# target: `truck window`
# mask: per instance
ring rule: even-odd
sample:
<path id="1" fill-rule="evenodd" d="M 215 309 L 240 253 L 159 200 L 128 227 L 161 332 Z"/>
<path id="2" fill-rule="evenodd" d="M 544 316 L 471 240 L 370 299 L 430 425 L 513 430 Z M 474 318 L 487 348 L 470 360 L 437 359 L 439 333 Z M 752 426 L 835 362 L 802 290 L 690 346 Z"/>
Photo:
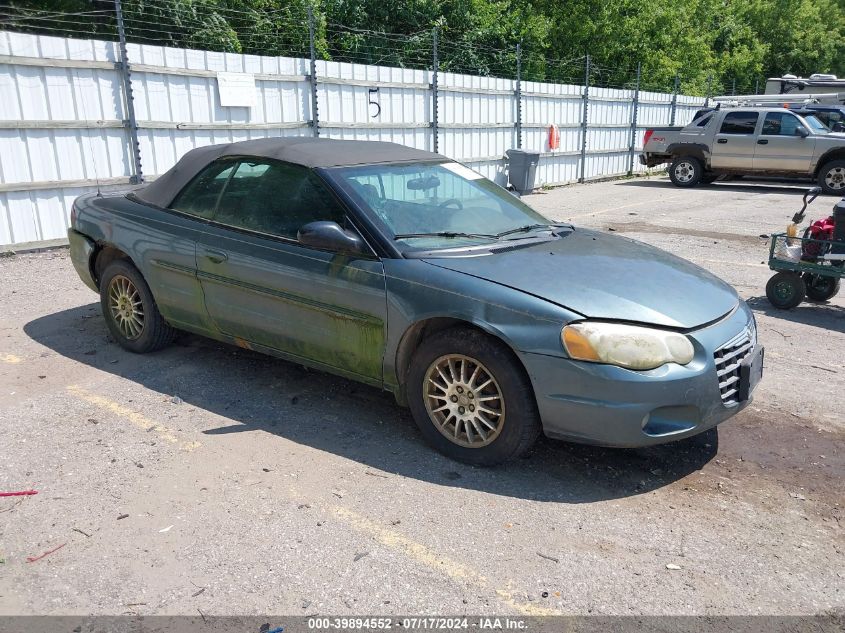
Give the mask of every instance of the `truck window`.
<path id="1" fill-rule="evenodd" d="M 795 115 L 785 112 L 767 112 L 763 125 L 762 135 L 783 136 L 795 136 L 797 128 L 805 128 Z"/>
<path id="2" fill-rule="evenodd" d="M 712 118 L 712 114 L 707 114 L 696 121 L 696 126 L 699 127 L 704 127 L 709 124 Z"/>
<path id="3" fill-rule="evenodd" d="M 747 112 L 738 111 L 727 113 L 722 123 L 720 130 L 720 134 L 746 135 L 753 134 L 757 124 L 758 116 L 758 112 Z"/>

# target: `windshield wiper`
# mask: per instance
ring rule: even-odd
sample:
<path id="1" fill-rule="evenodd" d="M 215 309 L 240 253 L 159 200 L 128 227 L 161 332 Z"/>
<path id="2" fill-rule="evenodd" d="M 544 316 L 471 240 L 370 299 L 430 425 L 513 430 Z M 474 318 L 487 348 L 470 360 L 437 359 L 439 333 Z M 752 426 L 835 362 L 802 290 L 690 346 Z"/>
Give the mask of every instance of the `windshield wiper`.
<path id="1" fill-rule="evenodd" d="M 420 233 L 399 234 L 394 236 L 394 240 L 413 238 L 438 237 L 451 238 L 471 238 L 498 239 L 498 235 L 474 233 L 440 231 L 442 232 Z"/>
<path id="2" fill-rule="evenodd" d="M 537 229 L 550 229 L 567 227 L 571 228 L 572 225 L 555 223 L 553 224 L 531 224 L 501 232 L 496 234 L 497 239 L 498 238 L 517 233 L 522 233 Z"/>

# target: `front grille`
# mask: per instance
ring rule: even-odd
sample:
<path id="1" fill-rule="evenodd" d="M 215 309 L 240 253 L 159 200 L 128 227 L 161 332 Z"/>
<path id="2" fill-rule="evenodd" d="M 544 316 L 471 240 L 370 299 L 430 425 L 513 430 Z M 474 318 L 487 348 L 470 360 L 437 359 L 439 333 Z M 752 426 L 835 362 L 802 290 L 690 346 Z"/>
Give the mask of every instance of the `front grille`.
<path id="1" fill-rule="evenodd" d="M 752 351 L 754 344 L 752 330 L 748 326 L 739 334 L 719 348 L 714 354 L 719 388 L 722 401 L 724 405 L 732 405 L 738 403 L 740 375 L 740 366 L 742 362 Z"/>

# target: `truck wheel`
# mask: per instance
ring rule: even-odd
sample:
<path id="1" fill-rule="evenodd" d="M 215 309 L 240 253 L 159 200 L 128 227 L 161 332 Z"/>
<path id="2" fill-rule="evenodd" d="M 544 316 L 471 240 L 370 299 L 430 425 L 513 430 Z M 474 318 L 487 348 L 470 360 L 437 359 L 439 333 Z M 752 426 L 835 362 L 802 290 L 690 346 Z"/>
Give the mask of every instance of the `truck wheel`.
<path id="1" fill-rule="evenodd" d="M 807 299 L 816 302 L 823 302 L 827 301 L 836 295 L 840 288 L 840 278 L 824 276 L 810 273 L 804 273 L 803 279 L 806 289 L 806 293 Z"/>
<path id="2" fill-rule="evenodd" d="M 834 160 L 824 164 L 818 172 L 818 183 L 825 193 L 829 195 L 840 195 L 845 194 L 845 160 Z"/>
<path id="3" fill-rule="evenodd" d="M 517 458 L 530 448 L 541 433 L 541 424 L 532 386 L 522 367 L 509 349 L 496 340 L 480 332 L 464 328 L 455 328 L 439 332 L 423 340 L 412 360 L 408 380 L 409 402 L 414 420 L 427 441 L 450 458 L 476 465 L 489 466 Z"/>
<path id="4" fill-rule="evenodd" d="M 176 332 L 161 316 L 148 286 L 140 272 L 128 260 L 118 259 L 110 263 L 106 268 L 100 281 L 101 308 L 109 330 L 112 335 L 120 345 L 131 352 L 140 353 L 150 352 L 161 348 L 172 342 Z"/>
<path id="5" fill-rule="evenodd" d="M 806 288 L 803 280 L 800 274 L 791 272 L 779 272 L 772 277 L 768 282 L 766 286 L 766 295 L 769 301 L 775 308 L 782 309 L 791 309 L 799 305 L 804 299 L 806 292 Z"/>
<path id="6" fill-rule="evenodd" d="M 679 187 L 694 187 L 701 181 L 704 171 L 702 163 L 699 159 L 689 156 L 682 156 L 674 159 L 669 167 L 669 175 L 672 182 Z"/>

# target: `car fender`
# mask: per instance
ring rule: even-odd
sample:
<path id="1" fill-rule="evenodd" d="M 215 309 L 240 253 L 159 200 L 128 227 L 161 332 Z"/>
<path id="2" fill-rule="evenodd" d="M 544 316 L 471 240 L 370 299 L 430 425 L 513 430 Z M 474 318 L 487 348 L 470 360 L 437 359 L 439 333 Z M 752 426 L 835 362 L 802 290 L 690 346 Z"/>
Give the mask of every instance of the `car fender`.
<path id="1" fill-rule="evenodd" d="M 667 152 L 675 156 L 690 156 L 700 159 L 705 165 L 709 164 L 710 150 L 706 144 L 698 143 L 673 143 L 667 147 Z"/>
<path id="2" fill-rule="evenodd" d="M 845 142 L 843 145 L 826 150 L 818 159 L 812 167 L 814 175 L 818 175 L 819 170 L 828 162 L 832 160 L 840 160 L 845 159 Z"/>
<path id="3" fill-rule="evenodd" d="M 584 317 L 538 297 L 490 281 L 431 265 L 419 259 L 385 259 L 388 312 L 388 331 L 386 344 L 384 374 L 386 386 L 396 389 L 401 386 L 407 361 L 412 354 L 407 354 L 407 336 L 419 329 L 420 324 L 439 321 L 447 325 L 463 323 L 476 327 L 499 340 L 511 349 L 517 357 L 527 352 L 566 357 L 560 338 L 561 329 L 567 323 Z"/>

